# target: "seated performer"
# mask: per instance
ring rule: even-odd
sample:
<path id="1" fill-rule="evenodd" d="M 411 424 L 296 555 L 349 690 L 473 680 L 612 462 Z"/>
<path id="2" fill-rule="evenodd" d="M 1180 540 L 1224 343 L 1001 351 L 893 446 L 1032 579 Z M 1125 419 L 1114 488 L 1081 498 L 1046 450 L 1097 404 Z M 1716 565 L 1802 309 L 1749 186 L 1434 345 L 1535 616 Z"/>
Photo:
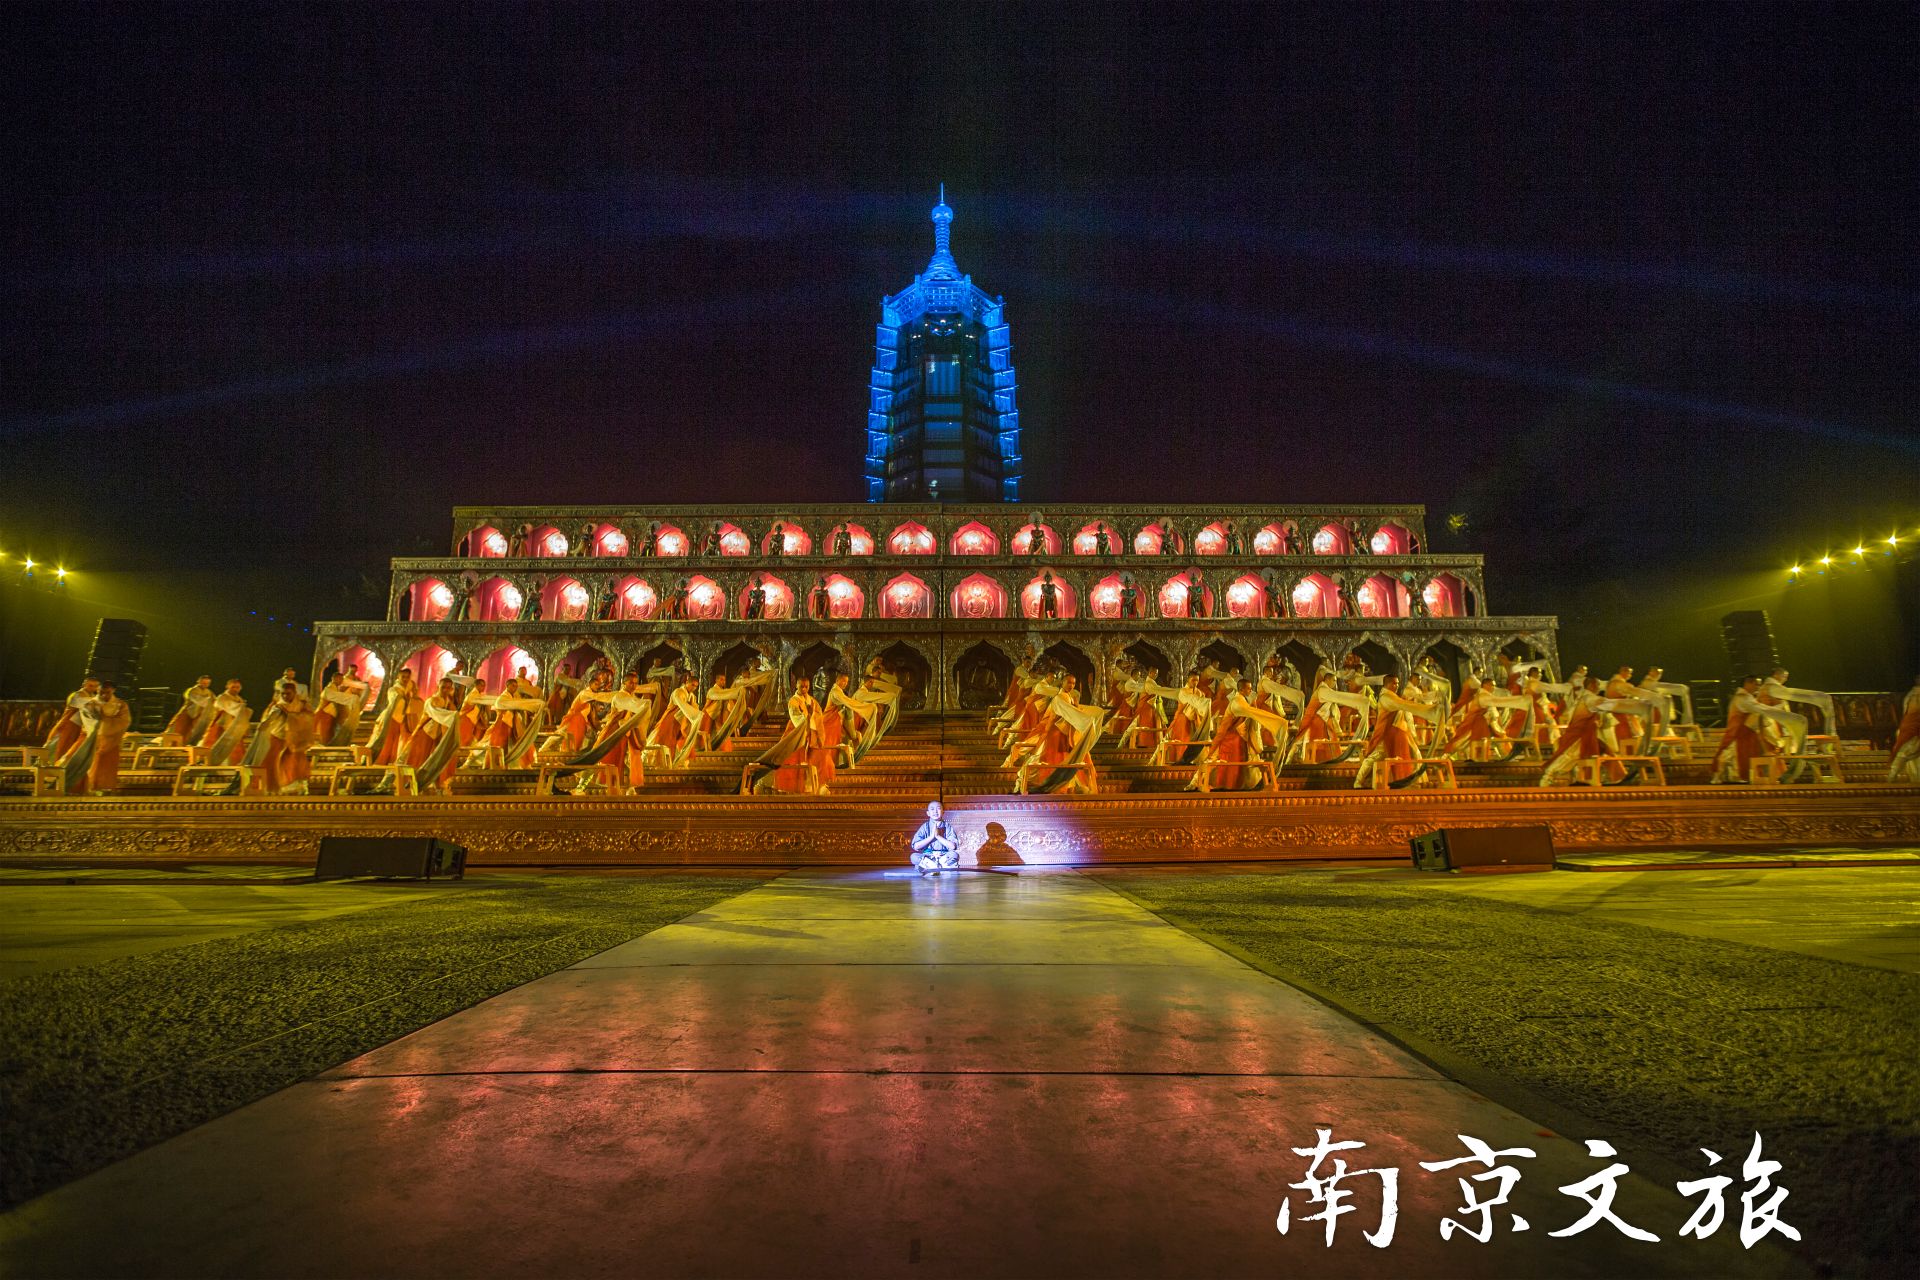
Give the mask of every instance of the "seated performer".
<path id="1" fill-rule="evenodd" d="M 382 711 L 377 718 L 365 750 L 367 763 L 383 767 L 405 759 L 407 742 L 419 724 L 423 700 L 418 691 L 413 670 L 403 666 L 394 679 L 390 682 Z"/>
<path id="2" fill-rule="evenodd" d="M 131 722 L 131 707 L 126 701 L 116 696 L 114 681 L 102 679 L 99 683 L 99 691 L 89 709 L 94 720 L 93 735 L 94 741 L 93 754 L 81 790 L 97 794 L 110 794 L 118 790 L 123 744 Z"/>
<path id="3" fill-rule="evenodd" d="M 787 725 L 775 743 L 759 757 L 742 768 L 741 794 L 816 794 L 819 786 L 816 763 L 821 741 L 821 710 L 806 681 L 797 677 L 792 680 L 792 691 L 787 701 Z"/>
<path id="4" fill-rule="evenodd" d="M 242 682 L 232 678 L 226 684 L 224 692 L 216 697 L 213 704 L 215 713 L 198 746 L 198 762 L 207 765 L 225 765 L 234 763 L 245 740 L 252 717 L 252 710 L 241 696 Z"/>
<path id="5" fill-rule="evenodd" d="M 1259 709 L 1253 702 L 1253 683 L 1243 679 L 1226 703 L 1210 743 L 1196 765 L 1186 789 L 1204 792 L 1257 790 L 1277 780 L 1271 765 L 1271 748 L 1264 745 L 1267 740 L 1284 741 L 1289 728 L 1284 715 Z"/>
<path id="6" fill-rule="evenodd" d="M 1784 668 L 1775 668 L 1761 686 L 1763 698 L 1771 704 L 1788 707 L 1792 704 L 1811 705 L 1822 711 L 1822 731 L 1829 736 L 1837 735 L 1837 720 L 1832 696 L 1824 692 L 1789 687 L 1785 684 L 1790 673 Z M 1768 736 L 1786 745 L 1791 754 L 1801 754 L 1805 749 L 1807 722 L 1803 715 L 1794 719 L 1770 720 L 1762 727 Z"/>
<path id="7" fill-rule="evenodd" d="M 304 793 L 311 772 L 308 753 L 314 742 L 315 714 L 298 681 L 283 680 L 258 732 L 268 737 L 268 746 L 262 761 L 262 785 L 267 794 Z"/>
<path id="8" fill-rule="evenodd" d="M 471 721 L 463 713 L 460 686 L 452 675 L 442 678 L 434 695 L 423 703 L 421 724 L 410 740 L 407 761 L 415 770 L 418 784 L 423 794 L 444 793 L 460 762 L 463 746 L 471 742 L 477 733 L 463 733 Z"/>
<path id="9" fill-rule="evenodd" d="M 1902 705 L 1902 716 L 1895 733 L 1887 779 L 1890 783 L 1899 781 L 1920 782 L 1920 676 L 1916 676 L 1914 686 L 1907 692 Z"/>
<path id="10" fill-rule="evenodd" d="M 1211 741 L 1214 704 L 1211 694 L 1205 689 L 1202 674 L 1197 672 L 1190 676 L 1177 694 L 1172 720 L 1149 762 L 1156 765 L 1169 764 L 1187 765 L 1195 763 Z"/>
<path id="11" fill-rule="evenodd" d="M 1713 784 L 1733 783 L 1744 784 L 1751 782 L 1751 764 L 1758 756 L 1779 754 L 1759 732 L 1759 723 L 1768 718 L 1784 720 L 1794 714 L 1779 705 L 1770 705 L 1760 700 L 1762 681 L 1756 676 L 1748 676 L 1742 681 L 1728 708 L 1726 726 L 1712 763 L 1713 775 L 1709 780 Z"/>
<path id="12" fill-rule="evenodd" d="M 850 690 L 850 677 L 844 672 L 838 672 L 829 691 L 826 718 L 839 721 L 839 730 L 828 730 L 828 736 L 838 743 L 838 757 L 836 763 L 851 768 L 864 756 L 878 736 L 883 712 L 879 704 Z"/>
<path id="13" fill-rule="evenodd" d="M 1418 719 L 1438 720 L 1438 709 L 1426 700 L 1401 696 L 1396 676 L 1386 675 L 1377 698 L 1378 717 L 1365 747 L 1355 776 L 1354 787 L 1359 790 L 1365 786 L 1370 774 L 1385 770 L 1390 784 L 1397 780 L 1391 775 L 1396 770 L 1409 777 L 1420 768 L 1422 757 L 1413 727 Z"/>
<path id="14" fill-rule="evenodd" d="M 203 675 L 183 693 L 182 705 L 171 718 L 161 739 L 161 745 L 183 746 L 197 742 L 204 733 L 213 713 L 212 703 L 215 696 L 210 676 Z"/>
<path id="15" fill-rule="evenodd" d="M 316 744 L 334 746 L 351 746 L 370 687 L 358 679 L 358 668 L 355 664 L 350 673 L 339 669 L 333 671 L 327 684 L 322 688 L 315 721 Z"/>
<path id="16" fill-rule="evenodd" d="M 654 755 L 657 764 L 670 767 L 683 767 L 691 756 L 704 719 L 704 712 L 697 696 L 697 676 L 692 670 L 681 671 L 679 683 L 670 696 L 666 706 L 656 720 L 647 741 L 647 750 Z"/>
<path id="17" fill-rule="evenodd" d="M 943 806 L 937 801 L 928 803 L 926 821 L 921 824 L 910 843 L 909 862 L 924 876 L 957 869 L 959 862 L 957 837 L 951 826 L 944 818 Z"/>
<path id="18" fill-rule="evenodd" d="M 732 737 L 738 727 L 743 706 L 741 700 L 744 691 L 737 687 L 730 687 L 727 675 L 723 672 L 716 672 L 712 684 L 706 692 L 695 750 L 716 751 L 730 750 Z"/>
<path id="19" fill-rule="evenodd" d="M 1090 755 L 1100 736 L 1103 716 L 1098 708 L 1084 707 L 1078 703 L 1076 678 L 1070 674 L 1063 677 L 1060 690 L 1044 710 L 1032 735 L 1016 744 L 1008 760 L 1018 770 L 1017 791 L 1097 793 L 1099 780 Z M 1039 773 L 1040 782 L 1030 785 L 1028 780 L 1031 773 Z"/>
<path id="20" fill-rule="evenodd" d="M 86 735 L 91 717 L 90 706 L 99 694 L 100 681 L 92 676 L 87 676 L 78 691 L 67 696 L 62 714 L 55 724 L 44 744 L 43 757 L 48 764 L 56 764 L 69 757 Z"/>

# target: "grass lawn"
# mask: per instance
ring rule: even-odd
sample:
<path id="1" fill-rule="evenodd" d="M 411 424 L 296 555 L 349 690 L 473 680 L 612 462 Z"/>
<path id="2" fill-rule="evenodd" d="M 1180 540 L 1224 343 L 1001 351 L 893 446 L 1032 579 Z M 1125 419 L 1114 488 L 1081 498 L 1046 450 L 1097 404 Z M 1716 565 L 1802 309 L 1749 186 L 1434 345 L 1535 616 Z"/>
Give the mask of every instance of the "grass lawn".
<path id="1" fill-rule="evenodd" d="M 470 1006 L 756 886 L 773 873 L 732 874 L 519 875 L 470 880 L 381 907 L 25 977 L 0 986 L 0 1207 L 11 1206 Z M 17 899 L 36 890 L 19 885 L 6 890 Z"/>
<path id="2" fill-rule="evenodd" d="M 1703 1146 L 1727 1158 L 1711 1172 L 1735 1176 L 1729 1230 L 1738 1226 L 1739 1164 L 1759 1131 L 1768 1157 L 1784 1163 L 1774 1182 L 1791 1190 L 1781 1215 L 1801 1231 L 1807 1257 L 1832 1260 L 1841 1274 L 1914 1274 L 1920 1155 L 1920 976 L 1455 892 L 1422 878 L 1334 872 L 1221 873 L 1102 870 L 1089 873 L 1188 930 L 1384 1031 L 1471 1087 L 1572 1137 L 1609 1139 L 1635 1171 L 1663 1180 L 1707 1177 Z M 1794 872 L 1782 872 L 1778 891 L 1791 894 Z"/>

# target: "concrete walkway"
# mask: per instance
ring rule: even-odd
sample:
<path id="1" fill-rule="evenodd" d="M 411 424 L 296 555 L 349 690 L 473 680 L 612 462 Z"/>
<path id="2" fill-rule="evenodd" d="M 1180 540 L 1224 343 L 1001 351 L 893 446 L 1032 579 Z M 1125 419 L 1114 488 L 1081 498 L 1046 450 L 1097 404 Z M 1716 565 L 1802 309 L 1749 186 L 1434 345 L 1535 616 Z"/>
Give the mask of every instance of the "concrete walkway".
<path id="1" fill-rule="evenodd" d="M 1777 1253 L 1675 1239 L 1690 1206 L 1668 1190 L 1628 1177 L 1614 1209 L 1663 1243 L 1636 1244 L 1603 1224 L 1574 1239 L 1549 1239 L 1584 1207 L 1558 1191 L 1607 1163 L 1447 1080 L 1361 1027 L 1168 925 L 1125 898 L 1072 873 L 970 873 L 937 881 L 867 872 L 794 874 L 492 1000 L 114 1166 L 0 1219 L 0 1272 L 11 1276 L 988 1275 L 1578 1275 L 1793 1274 Z M 1459 1204 L 1458 1171 L 1426 1173 L 1417 1162 L 1464 1156 L 1456 1134 L 1536 1149 L 1514 1201 L 1531 1230 L 1442 1243 L 1436 1228 Z M 1369 1146 L 1346 1154 L 1356 1167 L 1400 1169 L 1399 1229 L 1385 1251 L 1361 1239 L 1379 1220 L 1378 1178 L 1360 1178 L 1331 1250 L 1297 1182 L 1317 1126 Z M 1273 1221 L 1290 1194 L 1294 1224 L 1284 1237 Z"/>

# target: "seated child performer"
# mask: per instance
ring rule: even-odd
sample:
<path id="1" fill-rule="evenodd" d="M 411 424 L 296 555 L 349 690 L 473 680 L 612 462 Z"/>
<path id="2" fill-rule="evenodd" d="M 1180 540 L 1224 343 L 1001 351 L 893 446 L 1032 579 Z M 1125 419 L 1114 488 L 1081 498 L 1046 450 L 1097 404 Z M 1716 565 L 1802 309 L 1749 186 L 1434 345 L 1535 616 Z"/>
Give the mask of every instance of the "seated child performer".
<path id="1" fill-rule="evenodd" d="M 959 862 L 957 837 L 951 825 L 944 818 L 943 806 L 937 801 L 928 803 L 926 817 L 910 843 L 910 862 L 923 875 L 936 874 L 940 871 L 957 869 Z"/>

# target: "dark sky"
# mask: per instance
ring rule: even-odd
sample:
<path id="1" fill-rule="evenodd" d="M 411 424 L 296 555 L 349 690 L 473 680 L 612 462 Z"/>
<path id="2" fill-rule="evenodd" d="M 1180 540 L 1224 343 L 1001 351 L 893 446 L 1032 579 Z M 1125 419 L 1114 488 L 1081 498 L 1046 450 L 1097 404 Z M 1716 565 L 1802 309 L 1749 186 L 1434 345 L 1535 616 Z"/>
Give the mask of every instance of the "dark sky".
<path id="1" fill-rule="evenodd" d="M 854 499 L 876 302 L 926 264 L 935 183 L 946 181 L 959 263 L 1009 304 L 1034 500 L 1419 501 L 1470 520 L 1458 546 L 1488 553 L 1495 609 L 1564 614 L 1571 638 L 1612 645 L 1623 607 L 1657 590 L 1724 595 L 1736 578 L 1901 523 L 1920 533 L 1920 264 L 1915 229 L 1920 24 L 1911 5 L 1007 6 L 58 5 L 0 10 L 12 181 L 0 398 L 0 551 L 36 542 L 112 584 L 194 567 L 165 616 L 369 617 L 386 556 L 444 549 L 456 502 Z"/>

